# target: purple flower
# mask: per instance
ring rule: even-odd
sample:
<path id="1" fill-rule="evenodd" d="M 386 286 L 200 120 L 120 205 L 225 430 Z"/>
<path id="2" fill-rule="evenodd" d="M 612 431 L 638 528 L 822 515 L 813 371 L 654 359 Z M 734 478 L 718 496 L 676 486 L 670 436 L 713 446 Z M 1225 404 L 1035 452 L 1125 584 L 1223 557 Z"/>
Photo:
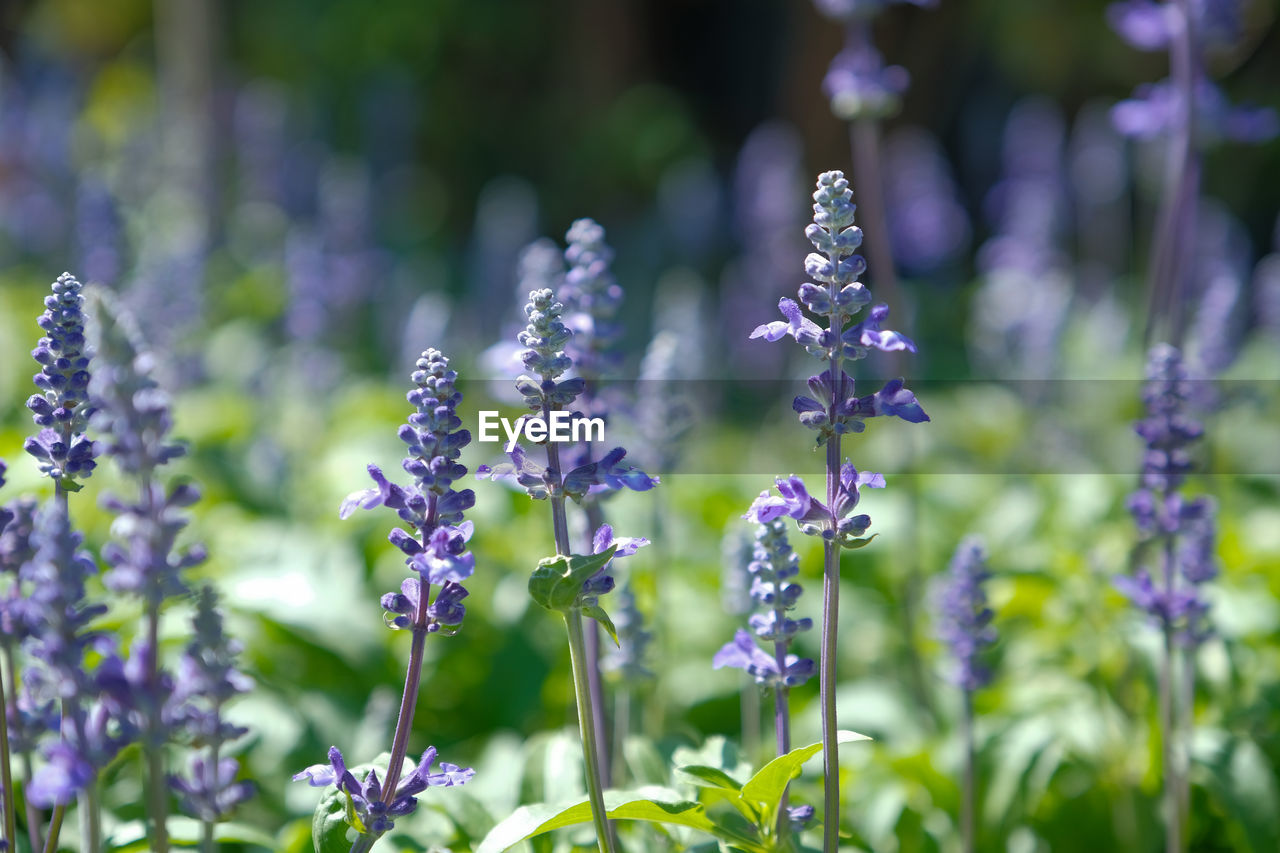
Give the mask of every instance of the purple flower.
<path id="1" fill-rule="evenodd" d="M 1143 395 L 1148 416 L 1135 424 L 1135 431 L 1144 441 L 1142 485 L 1126 502 L 1138 528 L 1141 542 L 1162 566 L 1155 579 L 1151 570 L 1140 564 L 1133 575 L 1116 577 L 1115 585 L 1149 620 L 1187 645 L 1197 645 L 1210 635 L 1207 604 L 1200 587 L 1216 577 L 1214 503 L 1207 497 L 1188 499 L 1179 492 L 1192 465 L 1189 448 L 1203 436 L 1203 426 L 1187 414 L 1193 387 L 1179 351 L 1169 345 L 1159 345 L 1151 349 Z"/>
<path id="2" fill-rule="evenodd" d="M 336 746 L 329 749 L 329 763 L 313 765 L 294 775 L 293 781 L 305 780 L 313 787 L 334 786 L 350 795 L 358 817 L 368 833 L 379 836 L 393 828 L 395 819 L 413 813 L 417 805 L 417 795 L 429 787 L 448 787 L 463 784 L 473 778 L 474 770 L 447 763 L 441 763 L 439 772 L 431 772 L 437 753 L 434 747 L 428 747 L 414 770 L 400 781 L 394 794 L 384 792 L 376 770 L 370 770 L 362 783 L 347 769 L 343 756 Z"/>
<path id="3" fill-rule="evenodd" d="M 801 685 L 813 675 L 815 668 L 813 659 L 802 659 L 792 653 L 785 656 L 784 672 L 780 674 L 776 660 L 757 646 L 750 632 L 740 628 L 736 633 L 734 640 L 720 649 L 713 658 L 713 668 L 733 667 L 745 670 L 759 685 L 771 687 L 792 687 Z"/>
<path id="4" fill-rule="evenodd" d="M 214 765 L 207 756 L 197 753 L 190 756 L 187 776 L 169 776 L 169 784 L 179 796 L 182 809 L 186 814 L 206 822 L 218 822 L 233 811 L 236 806 L 252 797 L 256 789 L 255 783 L 248 780 L 236 781 L 240 766 L 235 758 L 222 758 Z"/>
<path id="5" fill-rule="evenodd" d="M 964 690 L 970 692 L 989 684 L 992 673 L 981 661 L 983 651 L 995 642 L 996 634 L 990 623 L 994 613 L 987 605 L 987 599 L 983 586 L 990 576 L 985 564 L 985 554 L 980 539 L 970 537 L 959 543 L 937 598 L 939 636 L 947 646 L 955 665 L 953 681 Z"/>
<path id="6" fill-rule="evenodd" d="M 624 295 L 622 288 L 616 283 L 610 268 L 614 252 L 605 242 L 605 230 L 593 220 L 586 218 L 574 221 L 566 234 L 567 247 L 564 256 L 568 267 L 559 294 L 566 310 L 565 321 L 574 334 L 566 344 L 565 352 L 572 359 L 576 372 L 590 384 L 615 373 L 623 358 L 617 347 L 624 330 L 618 318 Z"/>
<path id="7" fill-rule="evenodd" d="M 776 321 L 757 326 L 750 336 L 751 340 L 762 336 L 766 341 L 775 342 L 788 335 L 806 347 L 820 345 L 823 333 L 821 328 L 814 322 L 804 317 L 797 303 L 792 299 L 783 296 L 778 306 L 786 321 Z"/>
<path id="8" fill-rule="evenodd" d="M 474 555 L 466 551 L 466 544 L 472 535 L 473 525 L 465 521 L 460 527 L 442 526 L 433 531 L 422 549 L 411 557 L 409 564 L 428 585 L 449 582 L 459 583 L 469 577 L 474 569 L 475 560 Z"/>
<path id="9" fill-rule="evenodd" d="M 96 447 L 84 434 L 94 409 L 88 400 L 90 352 L 86 344 L 83 287 L 70 273 L 64 273 L 52 284 L 52 294 L 45 299 L 45 311 L 36 321 L 45 333 L 31 354 L 42 369 L 32 379 L 41 392 L 30 397 L 26 403 L 40 432 L 25 441 L 24 449 L 36 459 L 41 472 L 70 489 L 75 480 L 89 477 L 95 466 Z"/>

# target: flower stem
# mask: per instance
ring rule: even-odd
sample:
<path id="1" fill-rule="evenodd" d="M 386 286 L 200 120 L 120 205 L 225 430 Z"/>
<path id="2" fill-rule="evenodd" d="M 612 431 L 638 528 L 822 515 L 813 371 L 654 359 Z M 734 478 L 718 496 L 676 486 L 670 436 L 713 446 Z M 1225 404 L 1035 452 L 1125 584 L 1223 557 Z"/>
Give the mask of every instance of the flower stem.
<path id="1" fill-rule="evenodd" d="M 78 814 L 80 829 L 82 853 L 99 853 L 102 848 L 100 804 L 98 793 L 98 780 L 95 778 L 89 782 L 79 796 L 78 801 Z"/>
<path id="2" fill-rule="evenodd" d="M 581 611 L 575 608 L 564 614 L 569 643 L 577 708 L 591 810 L 601 853 L 614 853 L 614 844 L 611 829 L 606 819 L 603 798 L 602 776 L 596 725 L 592 709 Z M 558 446 L 549 440 L 546 445 L 549 475 L 557 482 L 550 495 L 554 538 L 557 555 L 568 557 L 571 551 Z M 550 422 L 550 406 L 543 406 L 544 421 Z"/>
<path id="3" fill-rule="evenodd" d="M 961 723 L 964 753 L 964 767 L 961 820 L 963 847 L 964 853 L 973 853 L 976 849 L 976 759 L 975 749 L 973 699 L 972 691 L 965 689 L 963 693 L 963 707 Z"/>
<path id="4" fill-rule="evenodd" d="M 428 628 L 428 607 L 431 587 L 423 580 L 420 584 L 417 606 L 414 617 L 410 655 L 406 676 L 382 797 L 383 802 L 389 804 L 393 801 L 401 774 L 420 690 L 421 674 Z M 437 522 L 437 496 L 433 494 L 428 497 L 428 509 L 422 537 L 423 544 L 427 541 L 430 531 L 435 529 Z"/>
<path id="5" fill-rule="evenodd" d="M 568 635 L 580 729 L 583 745 L 588 791 L 592 814 L 601 853 L 615 853 L 611 831 L 605 816 L 602 781 L 598 759 L 598 747 L 588 688 L 582 613 L 576 608 L 564 613 L 564 617 Z"/>
<path id="6" fill-rule="evenodd" d="M 20 753 L 26 821 L 28 836 L 32 851 L 42 849 L 40 837 L 40 828 L 43 822 L 42 811 L 32 804 L 27 794 L 32 776 L 32 763 L 30 750 L 24 746 Z M 4 655 L 7 696 L 11 698 L 12 706 L 7 705 L 3 708 L 6 724 L 10 724 L 17 717 L 18 686 L 16 661 L 12 644 L 7 644 L 4 648 Z M 6 725 L 6 736 L 9 726 Z M 12 846 L 16 850 L 16 842 Z"/>
<path id="7" fill-rule="evenodd" d="M 16 850 L 17 846 L 14 801 L 14 789 L 11 771 L 7 718 L 8 705 L 2 676 L 0 679 L 0 711 L 5 716 L 6 725 L 0 725 L 0 785 L 2 785 L 4 839 L 9 849 Z"/>
<path id="8" fill-rule="evenodd" d="M 55 806 L 50 819 L 50 824 L 44 848 L 44 853 L 54 853 L 57 849 L 60 832 L 66 808 L 65 804 L 60 804 Z"/>
<path id="9" fill-rule="evenodd" d="M 782 756 L 790 751 L 789 688 L 780 684 L 774 689 L 774 705 L 775 711 L 774 720 L 777 756 Z M 788 799 L 787 789 L 785 787 L 777 805 L 776 828 L 776 841 L 781 846 L 785 841 L 789 827 L 787 811 Z M 786 672 L 786 659 L 787 641 L 777 641 L 775 645 L 775 660 L 780 677 Z M 781 626 L 785 617 L 781 611 L 776 625 Z"/>
<path id="10" fill-rule="evenodd" d="M 167 853 L 169 847 L 167 832 L 167 795 L 160 721 L 160 698 L 158 660 L 159 652 L 158 643 L 159 603 L 157 599 L 148 603 L 147 622 L 147 641 L 150 656 L 147 679 L 153 701 L 147 721 L 148 735 L 145 748 L 149 787 L 148 794 L 148 810 L 152 828 L 152 849 L 158 853 Z M 144 495 L 150 495 L 150 485 L 144 481 Z"/>
<path id="11" fill-rule="evenodd" d="M 1175 706 L 1174 684 L 1175 648 L 1173 625 L 1166 618 L 1162 623 L 1163 644 L 1158 685 L 1164 795 L 1164 803 L 1166 814 L 1166 853 L 1178 853 L 1182 850 L 1181 829 L 1180 786 L 1176 757 L 1177 716 Z M 1164 538 L 1163 575 L 1166 594 L 1171 601 L 1175 590 L 1175 569 L 1172 536 L 1166 534 Z"/>
<path id="12" fill-rule="evenodd" d="M 835 695 L 837 672 L 840 554 L 841 546 L 834 538 L 836 534 L 834 513 L 839 489 L 839 475 L 841 460 L 841 434 L 833 431 L 826 443 L 826 488 L 827 505 L 832 512 L 830 539 L 824 539 L 823 603 L 819 673 L 824 779 L 823 853 L 837 853 L 839 842 L 839 817 L 840 805 L 836 699 Z M 832 283 L 828 285 L 832 313 L 828 317 L 828 327 L 835 340 L 829 359 L 832 393 L 827 422 L 837 424 L 837 408 L 851 389 L 845 389 L 840 338 L 843 321 L 836 305 L 837 285 Z M 834 269 L 839 270 L 839 257 L 833 249 L 830 258 Z"/>
<path id="13" fill-rule="evenodd" d="M 202 853 L 217 853 L 217 845 L 215 839 L 215 835 L 216 821 L 210 820 L 204 820 L 202 823 L 201 847 Z"/>
<path id="14" fill-rule="evenodd" d="M 596 740 L 600 746 L 599 759 L 601 778 L 612 779 L 612 758 L 610 754 L 608 732 L 608 719 L 605 707 L 600 665 L 600 631 L 597 623 L 592 620 L 584 626 L 586 645 L 585 650 L 589 693 L 596 732 Z M 590 553 L 594 531 L 605 523 L 605 515 L 597 499 L 588 498 L 584 501 L 587 519 L 587 533 L 588 547 L 585 553 Z"/>
<path id="15" fill-rule="evenodd" d="M 1184 110 L 1170 140 L 1163 191 L 1148 269 L 1148 320 L 1144 339 L 1149 345 L 1161 320 L 1169 323 L 1164 335 L 1177 346 L 1182 332 L 1181 290 L 1185 279 L 1183 259 L 1186 252 L 1186 240 L 1191 224 L 1191 210 L 1199 183 L 1199 164 L 1194 152 L 1195 98 L 1195 58 L 1192 15 L 1189 0 L 1173 0 L 1179 25 L 1170 42 L 1170 75 Z"/>

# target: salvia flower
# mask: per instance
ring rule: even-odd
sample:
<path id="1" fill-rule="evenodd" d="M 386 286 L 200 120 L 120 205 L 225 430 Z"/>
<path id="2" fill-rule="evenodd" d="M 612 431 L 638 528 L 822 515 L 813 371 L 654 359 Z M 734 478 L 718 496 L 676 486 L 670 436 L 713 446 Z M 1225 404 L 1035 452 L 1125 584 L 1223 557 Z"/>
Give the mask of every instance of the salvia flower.
<path id="1" fill-rule="evenodd" d="M 840 469 L 836 503 L 834 509 L 810 494 L 799 476 L 793 475 L 775 480 L 776 496 L 767 490 L 760 493 L 743 517 L 756 523 L 767 524 L 784 517 L 795 519 L 802 533 L 839 543 L 845 547 L 856 548 L 866 544 L 870 539 L 860 539 L 872 523 L 868 515 L 853 513 L 859 502 L 862 487 L 882 488 L 886 485 L 882 474 L 868 472 L 859 472 L 851 463 L 845 462 Z"/>
<path id="2" fill-rule="evenodd" d="M 1143 542 L 1156 546 L 1163 569 L 1155 575 L 1142 565 L 1132 575 L 1117 577 L 1115 585 L 1159 627 L 1172 632 L 1182 643 L 1195 646 L 1209 636 L 1208 607 L 1201 586 L 1216 577 L 1214 502 L 1207 497 L 1187 498 L 1180 491 L 1192 466 L 1190 449 L 1203 435 L 1203 426 L 1188 414 L 1193 386 L 1179 350 L 1164 344 L 1154 347 L 1150 353 L 1143 395 L 1147 416 L 1133 426 L 1145 443 L 1141 488 L 1126 501 Z"/>
<path id="3" fill-rule="evenodd" d="M 582 377 L 559 379 L 575 365 L 565 348 L 574 335 L 561 318 L 564 308 L 549 289 L 530 293 L 525 309 L 529 322 L 518 338 L 525 349 L 520 356 L 526 368 L 541 378 L 523 375 L 516 380 L 516 387 L 531 410 L 545 414 L 572 405 L 586 388 Z M 646 491 L 658 484 L 659 480 L 624 462 L 626 451 L 618 446 L 597 460 L 584 463 L 562 475 L 532 460 L 519 445 L 508 454 L 510 463 L 477 466 L 477 478 L 513 480 L 534 499 L 541 500 L 554 496 L 566 496 L 580 502 L 589 493 L 626 488 L 636 491 Z"/>
<path id="4" fill-rule="evenodd" d="M 45 764 L 37 770 L 28 792 L 33 803 L 42 806 L 67 803 L 82 790 L 131 738 L 126 716 L 131 698 L 118 675 L 124 667 L 107 636 L 88 627 L 107 607 L 85 602 L 85 579 L 97 571 L 91 556 L 80 547 L 83 537 L 71 528 L 64 505 L 52 500 L 37 514 L 33 536 L 36 552 L 26 571 L 30 592 L 22 608 L 30 635 L 25 645 L 33 664 L 25 671 L 23 705 L 32 710 L 54 703 L 61 708 L 61 738 L 44 746 Z M 92 673 L 86 663 L 86 653 L 91 649 L 104 657 Z"/>
<path id="5" fill-rule="evenodd" d="M 95 466 L 96 446 L 85 434 L 92 408 L 87 398 L 90 378 L 90 352 L 86 343 L 84 303 L 81 283 L 65 271 L 52 285 L 52 294 L 45 299 L 45 311 L 37 321 L 44 333 L 31 355 L 42 368 L 32 379 L 41 392 L 31 396 L 26 403 L 40 432 L 26 440 L 23 448 L 36 459 L 41 472 L 71 491 L 76 480 L 89 477 Z"/>
<path id="6" fill-rule="evenodd" d="M 360 822 L 370 834 L 381 835 L 393 828 L 395 819 L 412 814 L 416 809 L 418 795 L 429 787 L 448 787 L 463 784 L 473 778 L 474 770 L 442 761 L 438 771 L 432 771 L 437 752 L 434 747 L 428 747 L 414 769 L 400 781 L 393 796 L 386 797 L 376 770 L 370 770 L 363 781 L 358 781 L 348 769 L 342 754 L 336 746 L 329 749 L 329 763 L 313 765 L 294 775 L 293 781 L 305 780 L 313 787 L 336 787 L 350 796 Z"/>
<path id="7" fill-rule="evenodd" d="M 235 806 L 252 796 L 255 787 L 248 781 L 235 781 L 240 767 L 238 760 L 220 755 L 222 745 L 245 734 L 248 730 L 232 723 L 224 716 L 224 706 L 236 696 L 251 689 L 252 681 L 238 669 L 236 658 L 242 646 L 226 635 L 215 592 L 206 585 L 197 594 L 197 608 L 192 624 L 192 637 L 179 664 L 173 688 L 173 701 L 178 710 L 175 716 L 201 750 L 191 755 L 187 776 L 169 776 L 170 786 L 177 792 L 186 813 L 203 821 L 215 822 L 226 817 Z"/>
<path id="8" fill-rule="evenodd" d="M 410 377 L 417 387 L 406 396 L 415 409 L 398 433 L 408 450 L 401 467 L 415 479 L 407 488 L 391 483 L 376 464 L 367 466 L 375 487 L 350 494 L 340 507 L 340 518 L 348 518 L 357 508 L 370 509 L 380 505 L 397 511 L 400 518 L 412 527 L 412 532 L 397 528 L 389 534 L 389 541 L 405 554 L 407 563 L 427 586 L 461 583 L 474 571 L 474 556 L 465 549 L 474 527 L 463 519 L 463 512 L 474 505 L 474 492 L 470 489 L 455 490 L 452 485 L 467 472 L 459 460 L 462 449 L 472 440 L 456 411 L 463 395 L 456 389 L 457 373 L 449 367 L 449 360 L 437 350 L 429 349 L 421 354 Z"/>
<path id="9" fill-rule="evenodd" d="M 714 668 L 728 666 L 745 669 L 760 685 L 793 687 L 804 683 L 814 670 L 814 661 L 786 654 L 787 645 L 800 633 L 812 629 L 813 621 L 808 618 L 796 620 L 786 616 L 795 606 L 802 592 L 801 586 L 792 579 L 798 574 L 799 560 L 788 541 L 785 524 L 779 517 L 758 524 L 752 558 L 747 567 L 751 579 L 750 594 L 758 611 L 749 618 L 750 632 L 739 630 L 732 641 L 724 646 L 713 658 Z M 777 654 L 771 655 L 758 647 L 757 640 L 780 647 L 786 664 L 785 672 L 779 672 Z"/>
<path id="10" fill-rule="evenodd" d="M 990 624 L 994 613 L 988 605 L 984 585 L 991 575 L 986 566 L 986 557 L 981 541 L 971 536 L 960 543 L 953 556 L 937 598 L 938 634 L 947 647 L 954 661 L 953 681 L 964 690 L 970 692 L 985 686 L 990 682 L 993 673 L 982 661 L 982 653 L 996 641 L 996 633 Z"/>
<path id="11" fill-rule="evenodd" d="M 620 366 L 621 354 L 617 347 L 624 331 L 617 316 L 623 302 L 623 291 L 614 278 L 611 269 L 613 251 L 605 242 L 605 229 L 592 219 L 584 218 L 572 223 L 566 235 L 565 259 L 569 267 L 558 295 L 566 308 L 566 322 L 574 334 L 566 343 L 566 352 L 572 360 L 577 373 L 589 383 L 611 375 Z"/>

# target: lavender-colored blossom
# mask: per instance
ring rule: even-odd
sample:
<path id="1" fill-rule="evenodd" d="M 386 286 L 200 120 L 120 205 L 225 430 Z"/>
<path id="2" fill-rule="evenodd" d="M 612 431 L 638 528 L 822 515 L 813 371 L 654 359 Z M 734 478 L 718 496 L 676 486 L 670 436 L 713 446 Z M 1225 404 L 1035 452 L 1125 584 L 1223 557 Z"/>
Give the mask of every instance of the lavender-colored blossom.
<path id="1" fill-rule="evenodd" d="M 348 769 L 342 754 L 336 746 L 329 749 L 329 763 L 313 765 L 294 775 L 293 781 L 305 780 L 313 787 L 334 786 L 350 796 L 358 818 L 368 833 L 379 836 L 393 828 L 395 819 L 412 814 L 417 808 L 417 796 L 429 787 L 448 787 L 463 784 L 473 778 L 474 770 L 442 761 L 439 771 L 431 771 L 437 754 L 435 747 L 428 747 L 414 769 L 400 781 L 391 797 L 386 797 L 376 770 L 370 770 L 363 781 L 358 781 Z"/>
<path id="2" fill-rule="evenodd" d="M 986 370 L 999 377 L 1042 378 L 1051 374 L 1072 291 L 1070 264 L 1061 247 L 1069 221 L 1066 178 L 1064 171 L 1065 123 L 1057 106 L 1041 98 L 1021 100 L 1009 114 L 1003 137 L 1003 176 L 986 199 L 987 215 L 996 233 L 980 248 L 976 262 L 984 280 L 975 297 L 969 341 L 976 358 Z"/>
<path id="3" fill-rule="evenodd" d="M 45 299 L 45 311 L 37 321 L 45 333 L 31 354 L 42 369 L 32 379 L 41 392 L 30 397 L 26 403 L 40 432 L 25 441 L 25 450 L 36 458 L 41 472 L 73 491 L 74 481 L 90 476 L 95 466 L 96 446 L 85 434 L 92 408 L 87 399 L 90 376 L 90 351 L 86 343 L 84 303 L 81 283 L 65 271 L 52 285 L 52 294 Z"/>
<path id="4" fill-rule="evenodd" d="M 37 552 L 24 571 L 30 592 L 21 609 L 30 634 L 24 646 L 33 661 L 24 674 L 22 705 L 32 710 L 56 703 L 61 710 L 61 739 L 49 742 L 42 750 L 46 763 L 37 770 L 27 791 L 33 803 L 42 807 L 67 803 L 108 763 L 132 736 L 126 714 L 134 700 L 116 675 L 124 668 L 109 637 L 88 627 L 107 607 L 85 602 L 85 579 L 97 571 L 91 556 L 80 547 L 84 537 L 72 530 L 62 501 L 50 501 L 38 513 L 32 538 Z M 88 670 L 85 653 L 91 649 L 103 656 L 95 671 Z"/>
<path id="5" fill-rule="evenodd" d="M 1126 501 L 1144 543 L 1154 544 L 1162 570 L 1155 575 L 1141 564 L 1132 576 L 1119 576 L 1114 583 L 1153 622 L 1185 644 L 1195 646 L 1209 636 L 1208 606 L 1200 587 L 1216 577 L 1214 503 L 1207 497 L 1188 499 L 1180 491 L 1192 466 L 1190 449 L 1203 435 L 1203 426 L 1187 414 L 1194 389 L 1180 352 L 1167 344 L 1151 349 L 1143 395 L 1148 416 L 1135 424 L 1134 430 L 1144 441 L 1142 487 Z"/>
<path id="6" fill-rule="evenodd" d="M 799 686 L 814 672 L 814 661 L 786 655 L 786 649 L 795 636 L 814 627 L 812 618 L 792 619 L 786 615 L 795 607 L 802 592 L 801 586 L 794 580 L 799 570 L 799 558 L 788 542 L 785 523 L 777 518 L 759 523 L 755 536 L 752 559 L 746 567 L 751 579 L 750 593 L 758 611 L 749 618 L 750 633 L 739 631 L 732 642 L 725 645 L 713 659 L 713 667 L 731 666 L 745 669 L 763 686 Z M 774 645 L 781 651 L 772 656 L 756 647 L 756 640 Z M 780 653 L 786 661 L 786 671 L 780 678 L 777 662 Z"/>
<path id="7" fill-rule="evenodd" d="M 954 179 L 938 140 L 923 128 L 904 128 L 893 133 L 887 145 L 885 190 L 887 198 L 888 224 L 894 257 L 907 271 L 926 274 L 956 261 L 968 246 L 971 229 L 967 214 L 959 199 Z"/>
<path id="8" fill-rule="evenodd" d="M 244 735 L 248 730 L 227 720 L 224 715 L 224 704 L 252 687 L 252 681 L 237 669 L 236 658 L 241 648 L 240 644 L 226 635 L 221 614 L 217 608 L 217 597 L 211 587 L 205 586 L 198 593 L 191 640 L 179 664 L 174 684 L 173 697 L 177 719 L 192 737 L 198 751 L 190 757 L 188 776 L 170 776 L 170 785 L 178 794 L 186 813 L 203 821 L 215 822 L 225 818 L 235 806 L 252 796 L 255 786 L 249 781 L 235 781 L 240 766 L 238 760 L 220 755 L 223 744 Z"/>
<path id="9" fill-rule="evenodd" d="M 565 323 L 574 333 L 565 344 L 565 353 L 572 359 L 575 370 L 590 386 L 616 373 L 621 361 L 621 354 L 617 346 L 624 331 L 618 317 L 624 294 L 610 270 L 614 252 L 605 242 L 605 230 L 593 220 L 584 217 L 572 223 L 566 235 L 565 259 L 568 267 L 558 296 L 565 306 Z M 588 393 L 597 396 L 598 390 L 588 387 Z"/>
<path id="10" fill-rule="evenodd" d="M 602 668 L 613 673 L 624 683 L 635 684 L 652 680 L 656 676 L 647 666 L 647 652 L 654 635 L 645 629 L 644 615 L 639 608 L 634 593 L 628 584 L 620 589 L 614 599 L 612 618 L 617 632 L 617 646 L 607 655 L 602 663 Z"/>
<path id="11" fill-rule="evenodd" d="M 417 575 L 420 583 L 414 586 L 413 611 L 390 610 L 406 618 L 417 612 L 417 596 L 422 584 L 429 590 L 434 585 L 442 587 L 438 595 L 455 602 L 467 593 L 450 592 L 474 571 L 474 556 L 465 549 L 474 527 L 463 519 L 463 512 L 474 505 L 474 493 L 471 489 L 455 490 L 453 484 L 466 474 L 466 468 L 458 461 L 462 450 L 472 440 L 456 411 L 462 397 L 456 388 L 457 373 L 449 367 L 449 360 L 437 350 L 429 349 L 418 360 L 411 378 L 417 387 L 406 395 L 415 410 L 397 433 L 408 449 L 401 468 L 413 477 L 413 484 L 405 488 L 389 481 L 378 466 L 371 464 L 367 467 L 375 487 L 350 494 L 343 502 L 339 514 L 344 520 L 356 510 L 383 506 L 396 510 L 399 517 L 413 528 L 411 532 L 396 527 L 389 535 L 389 541 L 405 554 L 405 562 Z M 388 623 L 393 627 L 413 627 L 433 632 L 444 626 L 455 632 L 461 620 L 459 612 L 452 606 L 440 608 L 451 620 L 456 613 L 457 621 L 442 623 L 433 618 L 421 626 L 412 618 L 402 624 L 393 619 Z"/>
<path id="12" fill-rule="evenodd" d="M 986 566 L 986 555 L 980 539 L 970 537 L 958 544 L 937 598 L 939 638 L 946 644 L 954 663 L 952 680 L 965 691 L 971 692 L 990 684 L 992 672 L 982 661 L 982 653 L 996 641 L 996 633 L 990 624 L 994 613 L 988 605 L 984 585 L 991 575 Z"/>
<path id="13" fill-rule="evenodd" d="M 524 349 L 520 357 L 526 369 L 539 375 L 539 380 L 524 374 L 515 381 L 517 389 L 530 409 L 536 412 L 557 411 L 573 404 L 587 385 L 582 377 L 559 379 L 575 365 L 565 348 L 574 335 L 561 318 L 564 308 L 549 289 L 530 292 L 525 309 L 529 322 L 518 338 Z M 659 480 L 623 462 L 626 452 L 623 448 L 614 448 L 599 459 L 576 467 L 563 476 L 531 460 L 520 446 L 509 452 L 510 463 L 477 466 L 478 478 L 513 479 L 535 500 L 562 494 L 579 501 L 589 493 L 626 488 L 644 492 L 658 484 Z"/>
<path id="14" fill-rule="evenodd" d="M 843 120 L 862 118 L 884 118 L 894 115 L 901 107 L 901 97 L 909 86 L 910 76 L 904 68 L 894 65 L 885 66 L 881 55 L 871 42 L 868 32 L 865 38 L 851 40 L 849 44 L 835 56 L 823 80 L 823 90 L 828 97 L 833 115 Z"/>
<path id="15" fill-rule="evenodd" d="M 399 592 L 383 595 L 384 621 L 392 629 L 409 629 L 413 634 L 404 690 L 392 746 L 386 789 L 374 770 L 360 783 L 347 769 L 338 747 L 330 748 L 328 764 L 313 765 L 292 777 L 296 781 L 305 779 L 314 787 L 334 785 L 351 797 L 355 810 L 355 825 L 369 844 L 393 827 L 396 818 L 412 813 L 417 806 L 416 796 L 428 787 L 462 784 L 474 773 L 446 763 L 438 774 L 430 771 L 436 750 L 429 748 L 416 768 L 402 776 L 418 696 L 426 637 L 435 632 L 450 636 L 458 632 L 466 610 L 460 602 L 468 594 L 460 582 L 472 574 L 475 559 L 465 548 L 474 527 L 463 519 L 463 512 L 475 503 L 471 489 L 455 490 L 452 485 L 468 470 L 457 460 L 471 438 L 456 411 L 463 397 L 456 387 L 457 375 L 442 352 L 428 348 L 417 361 L 411 378 L 416 387 L 406 397 L 416 409 L 397 433 L 408 449 L 402 467 L 414 480 L 407 488 L 390 482 L 376 465 L 367 466 L 375 487 L 350 494 L 342 503 L 339 516 L 346 518 L 358 508 L 382 506 L 393 509 L 413 530 L 394 529 L 388 540 L 406 555 L 405 562 L 418 577 L 404 580 Z M 431 586 L 440 587 L 432 602 Z"/>

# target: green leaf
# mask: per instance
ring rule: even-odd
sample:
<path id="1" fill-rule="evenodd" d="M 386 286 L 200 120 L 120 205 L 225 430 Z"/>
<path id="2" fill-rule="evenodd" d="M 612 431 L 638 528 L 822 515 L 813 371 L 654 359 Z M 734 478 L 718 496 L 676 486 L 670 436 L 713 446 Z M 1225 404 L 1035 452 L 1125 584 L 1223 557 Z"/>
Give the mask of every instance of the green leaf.
<path id="1" fill-rule="evenodd" d="M 350 795 L 333 787 L 329 787 L 317 806 L 312 818 L 312 838 L 315 853 L 349 853 L 352 842 L 348 838 L 348 832 L 351 828 L 348 818 L 352 805 Z"/>
<path id="2" fill-rule="evenodd" d="M 582 608 L 583 615 L 596 620 L 606 631 L 617 646 L 618 640 L 616 628 L 608 614 L 598 605 Z"/>
<path id="3" fill-rule="evenodd" d="M 865 547 L 879 535 L 878 533 L 866 538 L 842 540 L 840 544 L 846 549 L 857 550 Z"/>
<path id="4" fill-rule="evenodd" d="M 636 820 L 684 826 L 711 833 L 717 826 L 707 817 L 704 806 L 698 803 L 679 800 L 676 793 L 663 788 L 653 787 L 630 791 L 605 791 L 604 796 L 607 818 L 622 820 Z M 536 804 L 521 807 L 494 828 L 476 849 L 476 853 L 500 853 L 523 840 L 539 836 L 556 829 L 592 821 L 590 801 L 581 800 L 569 805 Z"/>
<path id="5" fill-rule="evenodd" d="M 581 555 L 559 555 L 542 559 L 530 578 L 528 587 L 531 596 L 536 603 L 549 610 L 564 612 L 575 606 L 581 591 L 582 584 L 606 565 L 613 556 L 616 545 L 601 553 L 587 556 Z"/>
<path id="6" fill-rule="evenodd" d="M 685 765 L 677 768 L 678 771 L 695 779 L 694 784 L 719 788 L 730 790 L 740 794 L 743 786 L 727 773 L 718 768 L 704 765 Z"/>
<path id="7" fill-rule="evenodd" d="M 818 742 L 795 749 L 770 761 L 742 787 L 741 795 L 744 800 L 763 805 L 766 820 L 771 821 L 782 795 L 790 781 L 799 776 L 803 764 L 822 750 L 822 743 Z M 866 736 L 850 731 L 837 732 L 837 743 L 845 743 L 871 739 Z"/>

